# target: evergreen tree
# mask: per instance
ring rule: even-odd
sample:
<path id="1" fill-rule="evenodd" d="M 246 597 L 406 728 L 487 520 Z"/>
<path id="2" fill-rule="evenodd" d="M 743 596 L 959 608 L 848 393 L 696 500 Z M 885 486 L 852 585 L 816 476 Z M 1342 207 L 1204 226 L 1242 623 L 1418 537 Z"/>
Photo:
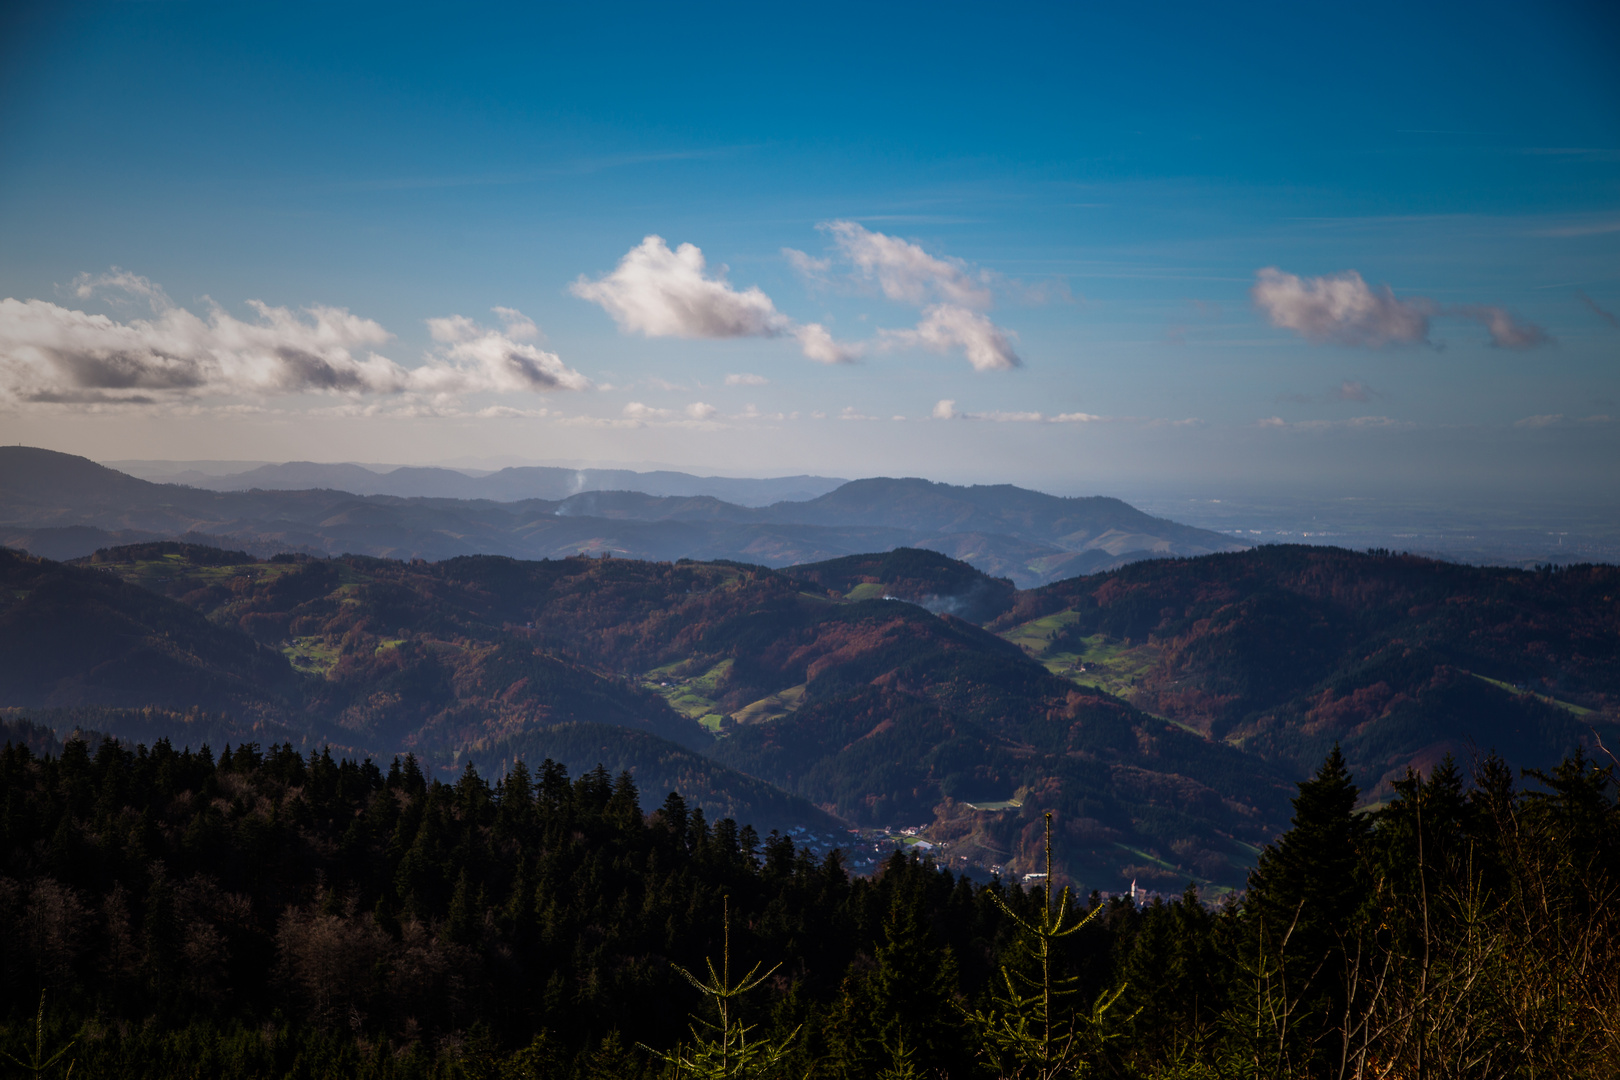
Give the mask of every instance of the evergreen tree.
<path id="1" fill-rule="evenodd" d="M 1262 853 L 1249 879 L 1245 907 L 1249 922 L 1240 963 L 1246 972 L 1247 1022 L 1237 1021 L 1251 1035 L 1250 1056 L 1274 1069 L 1328 1070 L 1345 1059 L 1344 1029 L 1356 974 L 1349 969 L 1363 961 L 1356 917 L 1368 900 L 1367 850 L 1370 833 L 1370 820 L 1354 811 L 1359 794 L 1337 744 L 1311 779 L 1300 783 L 1290 830 Z"/>

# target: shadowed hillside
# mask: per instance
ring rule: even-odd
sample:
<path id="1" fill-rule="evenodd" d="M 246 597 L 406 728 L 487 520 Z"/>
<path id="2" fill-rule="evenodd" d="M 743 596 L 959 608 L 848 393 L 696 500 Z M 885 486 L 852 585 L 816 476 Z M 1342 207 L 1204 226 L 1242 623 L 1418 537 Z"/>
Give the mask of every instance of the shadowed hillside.
<path id="1" fill-rule="evenodd" d="M 1338 741 L 1355 767 L 1387 783 L 1411 764 L 1427 767 L 1449 752 L 1464 759 L 1494 747 L 1520 765 L 1546 766 L 1599 729 L 1612 730 L 1620 699 L 1620 567 L 1584 565 L 1536 572 L 1463 566 L 1413 557 L 1304 546 L 1270 546 L 1239 554 L 1138 564 L 1104 575 L 1067 581 L 1020 594 L 1014 608 L 991 625 L 1044 664 L 1080 685 L 1100 687 L 1224 742 L 1303 769 Z"/>

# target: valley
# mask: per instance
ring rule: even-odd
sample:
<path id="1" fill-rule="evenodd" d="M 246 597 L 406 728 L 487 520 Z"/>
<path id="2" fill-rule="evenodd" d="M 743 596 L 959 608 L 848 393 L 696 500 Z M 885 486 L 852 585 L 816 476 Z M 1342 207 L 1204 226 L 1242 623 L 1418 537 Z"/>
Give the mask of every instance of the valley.
<path id="1" fill-rule="evenodd" d="M 1257 851 L 1284 827 L 1294 780 L 1337 743 L 1376 802 L 1407 769 L 1497 751 L 1521 767 L 1542 767 L 1575 746 L 1616 745 L 1617 570 L 1584 566 L 1540 573 L 1462 567 L 1407 557 L 1288 546 L 1191 559 L 1157 559 L 1028 591 L 935 552 L 909 548 L 778 569 L 733 562 L 471 556 L 435 562 L 281 554 L 269 559 L 200 545 L 161 542 L 103 550 L 72 565 L 1 554 L 0 701 L 13 717 L 151 741 L 172 717 L 173 737 L 334 747 L 384 760 L 407 751 L 447 780 L 472 759 L 485 774 L 550 756 L 578 774 L 601 764 L 632 773 L 650 800 L 677 789 L 696 807 L 770 828 L 916 848 L 957 869 L 1023 875 L 1039 864 L 1039 816 L 1051 809 L 1062 827 L 1061 868 L 1068 879 L 1109 891 L 1132 879 L 1169 893 L 1192 881 L 1211 896 L 1241 885 Z"/>

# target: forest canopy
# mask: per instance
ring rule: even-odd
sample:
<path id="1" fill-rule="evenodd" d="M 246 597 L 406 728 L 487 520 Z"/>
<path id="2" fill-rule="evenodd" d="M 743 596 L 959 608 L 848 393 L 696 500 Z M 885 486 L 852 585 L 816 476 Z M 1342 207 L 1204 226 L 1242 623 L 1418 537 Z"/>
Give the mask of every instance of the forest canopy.
<path id="1" fill-rule="evenodd" d="M 1614 771 L 1579 755 L 1519 781 L 1499 759 L 1482 759 L 1466 778 L 1452 762 L 1399 782 L 1394 800 L 1372 813 L 1355 812 L 1357 790 L 1336 750 L 1298 791 L 1291 828 L 1263 853 L 1246 892 L 1212 909 L 1194 892 L 1148 904 L 967 879 L 898 853 L 872 878 L 851 877 L 839 852 L 817 860 L 785 837 L 691 811 L 676 793 L 648 813 L 630 776 L 517 762 L 492 782 L 469 767 L 451 784 L 429 779 L 412 757 L 380 764 L 249 743 L 213 750 L 70 740 L 59 754 L 39 753 L 15 738 L 1 754 L 0 915 L 14 931 L 0 938 L 5 1051 L 26 1061 L 36 1042 L 80 1076 L 367 1077 L 664 1077 L 716 1033 L 716 1013 L 680 970 L 771 973 L 734 1002 L 728 1023 L 774 1051 L 780 1076 L 1122 1076 L 1612 1075 L 1620 1050 L 1620 992 L 1614 981 L 1620 826 Z M 1042 943 L 1043 910 L 1083 926 Z"/>

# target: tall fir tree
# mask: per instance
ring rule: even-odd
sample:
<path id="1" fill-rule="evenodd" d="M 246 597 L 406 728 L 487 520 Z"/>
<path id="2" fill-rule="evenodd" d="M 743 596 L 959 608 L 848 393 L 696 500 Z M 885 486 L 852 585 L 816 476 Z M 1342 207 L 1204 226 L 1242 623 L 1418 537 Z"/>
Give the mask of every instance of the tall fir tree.
<path id="1" fill-rule="evenodd" d="M 1244 988 L 1251 998 L 1236 1019 L 1252 1033 L 1251 1055 L 1257 1064 L 1330 1075 L 1347 1054 L 1343 1039 L 1346 1011 L 1352 1004 L 1353 966 L 1360 962 L 1362 952 L 1355 940 L 1358 913 L 1368 901 L 1368 843 L 1371 831 L 1369 818 L 1354 811 L 1359 794 L 1337 744 L 1311 779 L 1300 783 L 1290 830 L 1262 853 L 1249 879 L 1245 907 L 1250 918 L 1239 961 L 1248 972 Z"/>

